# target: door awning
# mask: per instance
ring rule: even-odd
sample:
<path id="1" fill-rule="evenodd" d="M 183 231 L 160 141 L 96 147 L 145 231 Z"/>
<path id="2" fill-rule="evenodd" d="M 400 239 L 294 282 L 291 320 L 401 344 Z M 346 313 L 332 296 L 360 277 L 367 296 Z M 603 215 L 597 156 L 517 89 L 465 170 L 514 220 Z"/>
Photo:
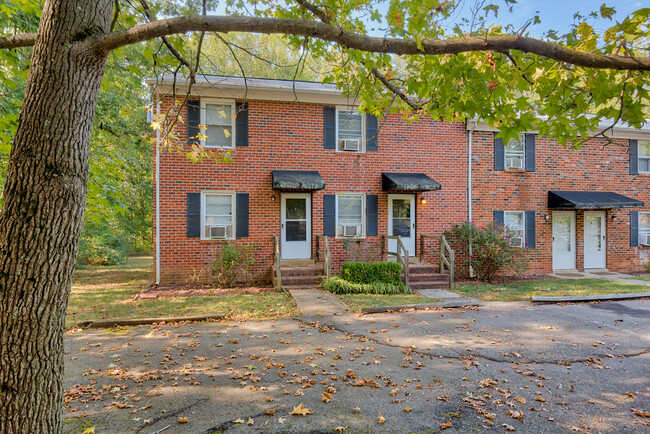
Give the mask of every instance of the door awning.
<path id="1" fill-rule="evenodd" d="M 548 208 L 559 209 L 600 209 L 623 208 L 644 207 L 644 202 L 612 192 L 569 191 L 548 191 Z"/>
<path id="2" fill-rule="evenodd" d="M 283 170 L 272 170 L 272 188 L 278 190 L 320 190 L 325 188 L 325 183 L 318 171 Z"/>
<path id="3" fill-rule="evenodd" d="M 424 191 L 441 190 L 441 184 L 422 173 L 382 173 L 382 191 Z"/>

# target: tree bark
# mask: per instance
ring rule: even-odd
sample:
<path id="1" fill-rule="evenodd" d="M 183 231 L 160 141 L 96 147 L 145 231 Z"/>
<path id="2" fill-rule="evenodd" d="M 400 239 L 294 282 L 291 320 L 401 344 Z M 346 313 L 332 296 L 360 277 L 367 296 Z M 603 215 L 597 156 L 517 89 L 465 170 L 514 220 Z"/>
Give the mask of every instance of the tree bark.
<path id="1" fill-rule="evenodd" d="M 89 50 L 83 43 L 88 37 L 103 35 L 109 31 L 113 0 L 52 0 L 45 3 L 36 40 L 24 101 L 10 156 L 3 208 L 0 214 L 0 433 L 54 433 L 62 431 L 64 331 L 65 315 L 79 236 L 82 225 L 87 187 L 89 147 L 96 103 L 106 58 Z"/>

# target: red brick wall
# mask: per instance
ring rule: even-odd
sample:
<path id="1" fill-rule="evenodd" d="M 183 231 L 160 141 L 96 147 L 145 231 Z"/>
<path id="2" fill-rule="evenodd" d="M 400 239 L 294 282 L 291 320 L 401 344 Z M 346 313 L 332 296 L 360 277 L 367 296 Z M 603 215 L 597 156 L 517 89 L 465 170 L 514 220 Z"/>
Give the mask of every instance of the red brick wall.
<path id="1" fill-rule="evenodd" d="M 544 219 L 545 214 L 552 216 L 552 211 L 547 208 L 548 190 L 601 191 L 611 191 L 643 201 L 646 208 L 633 208 L 639 211 L 650 211 L 650 194 L 648 187 L 650 180 L 649 175 L 629 175 L 628 140 L 618 140 L 616 144 L 608 144 L 603 140 L 591 140 L 579 150 L 570 150 L 544 137 L 536 136 L 536 172 L 506 170 L 494 171 L 494 153 L 493 132 L 473 132 L 473 217 L 478 224 L 485 224 L 491 221 L 494 210 L 516 211 L 536 210 L 536 252 L 531 255 L 529 273 L 549 273 L 552 269 L 552 218 Z M 650 259 L 650 247 L 630 247 L 630 218 L 629 209 L 612 209 L 606 211 L 607 268 L 612 271 L 633 271 L 643 269 Z M 576 210 L 576 269 L 584 270 L 584 211 Z"/>
<path id="2" fill-rule="evenodd" d="M 387 194 L 381 191 L 381 172 L 423 172 L 443 185 L 441 190 L 416 194 L 417 234 L 439 235 L 457 222 L 467 218 L 467 136 L 463 122 L 446 123 L 427 119 L 408 124 L 397 115 L 389 115 L 387 119 L 379 119 L 379 150 L 361 154 L 343 153 L 324 149 L 323 105 L 287 102 L 249 101 L 249 147 L 237 147 L 232 154 L 234 162 L 223 164 L 207 161 L 192 164 L 184 155 L 162 152 L 160 159 L 161 256 L 160 260 L 161 284 L 211 281 L 210 267 L 216 252 L 225 241 L 186 238 L 186 193 L 207 190 L 225 190 L 249 193 L 249 237 L 236 240 L 237 244 L 255 243 L 256 259 L 254 271 L 257 280 L 269 280 L 273 246 L 272 235 L 280 235 L 280 192 L 271 188 L 271 170 L 318 170 L 326 183 L 326 189 L 312 194 L 312 235 L 323 235 L 323 194 L 354 192 L 379 195 L 379 234 L 387 234 Z M 332 240 L 334 270 L 338 270 L 346 258 L 339 240 Z M 180 142 L 185 140 L 185 126 L 178 123 L 175 131 Z M 163 112 L 169 108 L 170 100 L 163 100 L 161 106 Z M 377 242 L 380 237 L 368 237 L 368 241 Z M 427 204 L 419 203 L 422 198 L 426 198 Z M 461 265 L 464 258 L 458 258 Z"/>

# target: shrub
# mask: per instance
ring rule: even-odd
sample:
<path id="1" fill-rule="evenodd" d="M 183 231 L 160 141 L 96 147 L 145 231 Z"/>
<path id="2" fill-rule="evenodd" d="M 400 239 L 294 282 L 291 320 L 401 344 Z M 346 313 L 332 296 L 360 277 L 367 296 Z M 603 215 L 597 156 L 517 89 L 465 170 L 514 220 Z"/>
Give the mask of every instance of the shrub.
<path id="1" fill-rule="evenodd" d="M 106 243 L 101 237 L 95 236 L 81 236 L 79 243 L 79 247 L 77 257 L 77 267 L 81 268 L 85 266 L 96 266 L 103 265 L 107 266 L 124 264 L 127 258 L 126 251 L 123 249 L 113 247 Z"/>
<path id="2" fill-rule="evenodd" d="M 254 253 L 254 243 L 243 246 L 237 246 L 229 241 L 217 252 L 213 266 L 213 272 L 216 278 L 216 282 L 219 287 L 224 288 L 232 287 L 236 282 L 243 283 L 248 283 L 252 280 L 252 276 L 249 270 L 250 266 L 255 262 Z"/>
<path id="3" fill-rule="evenodd" d="M 396 285 L 401 284 L 401 267 L 398 263 L 380 262 L 371 263 L 365 262 L 345 262 L 342 268 L 341 278 L 352 283 L 357 283 L 364 284 L 376 282 L 386 283 Z"/>
<path id="4" fill-rule="evenodd" d="M 471 255 L 467 261 L 473 268 L 479 279 L 491 282 L 500 271 L 509 271 L 519 275 L 526 268 L 528 263 L 525 257 L 528 249 L 511 245 L 510 240 L 513 232 L 502 224 L 492 223 L 486 227 L 479 227 L 470 222 L 465 221 L 444 234 L 472 246 Z"/>
<path id="5" fill-rule="evenodd" d="M 354 294 L 358 293 L 375 294 L 390 294 L 411 293 L 410 289 L 405 285 L 401 283 L 397 284 L 385 283 L 375 281 L 370 283 L 356 283 L 350 282 L 339 277 L 333 277 L 328 280 L 323 280 L 323 287 L 330 292 L 338 294 Z"/>

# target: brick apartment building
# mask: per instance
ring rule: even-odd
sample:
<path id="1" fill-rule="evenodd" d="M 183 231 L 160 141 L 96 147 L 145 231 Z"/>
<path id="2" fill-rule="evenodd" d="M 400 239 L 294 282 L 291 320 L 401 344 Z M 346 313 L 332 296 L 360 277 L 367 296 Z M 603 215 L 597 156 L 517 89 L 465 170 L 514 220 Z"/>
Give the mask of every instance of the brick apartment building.
<path id="1" fill-rule="evenodd" d="M 519 140 L 504 144 L 487 125 L 473 121 L 448 123 L 425 118 L 408 124 L 399 114 L 379 118 L 356 111 L 356 102 L 343 97 L 333 86 L 310 82 L 207 76 L 198 78 L 173 132 L 189 152 L 192 142 L 230 154 L 233 162 L 219 163 L 209 159 L 194 164 L 182 152 L 170 153 L 156 148 L 154 189 L 154 235 L 156 284 L 210 281 L 215 252 L 229 239 L 238 244 L 254 243 L 256 279 L 270 280 L 275 236 L 279 241 L 281 258 L 311 260 L 318 256 L 319 236 L 329 236 L 335 272 L 349 255 L 344 245 L 361 240 L 370 245 L 381 244 L 381 235 L 399 235 L 411 256 L 420 255 L 420 235 L 440 235 L 460 221 L 470 219 L 484 225 L 495 219 L 517 231 L 516 242 L 531 249 L 529 273 L 546 273 L 556 269 L 606 268 L 615 271 L 641 270 L 650 259 L 650 194 L 647 187 L 650 179 L 650 129 L 614 129 L 615 145 L 592 139 L 580 151 L 571 151 L 531 132 L 523 132 Z M 172 79 L 165 77 L 151 83 L 158 110 L 163 114 L 173 106 Z M 176 84 L 176 97 L 185 99 L 186 83 Z M 458 256 L 457 272 L 467 272 L 462 257 Z M 387 250 L 395 251 L 395 240 L 388 240 Z"/>

